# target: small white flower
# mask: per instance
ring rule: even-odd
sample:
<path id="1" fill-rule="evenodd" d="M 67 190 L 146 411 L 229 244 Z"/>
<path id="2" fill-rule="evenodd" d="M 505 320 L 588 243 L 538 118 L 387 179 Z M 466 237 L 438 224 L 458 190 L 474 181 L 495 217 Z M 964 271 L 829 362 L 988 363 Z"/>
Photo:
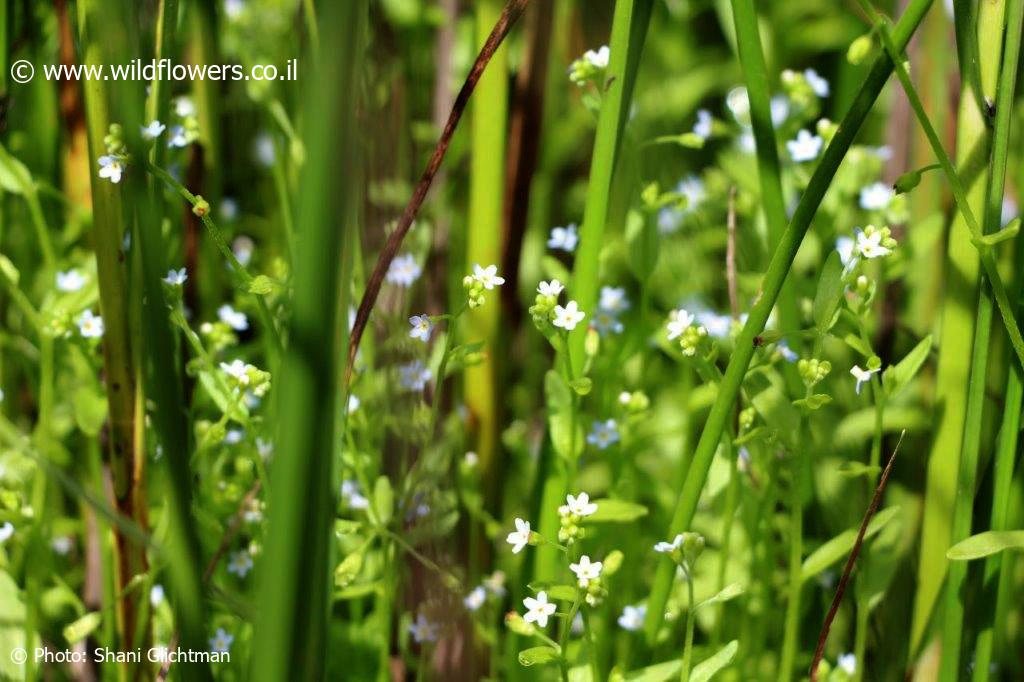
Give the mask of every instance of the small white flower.
<path id="1" fill-rule="evenodd" d="M 881 182 L 875 182 L 865 187 L 860 191 L 859 198 L 859 203 L 862 209 L 870 211 L 878 211 L 886 209 L 895 196 L 895 191 L 892 187 Z"/>
<path id="2" fill-rule="evenodd" d="M 218 308 L 217 314 L 219 319 L 234 330 L 239 331 L 247 330 L 249 326 L 247 316 L 243 313 L 236 310 L 228 304 L 224 304 Z"/>
<path id="3" fill-rule="evenodd" d="M 849 675 L 855 675 L 857 666 L 857 662 L 855 654 L 851 653 L 844 653 L 837 658 L 837 667 L 845 671 Z"/>
<path id="4" fill-rule="evenodd" d="M 475 467 L 479 462 L 479 458 L 476 452 L 472 451 L 467 451 L 464 456 L 464 460 L 467 466 L 471 467 Z"/>
<path id="5" fill-rule="evenodd" d="M 361 403 L 360 399 L 355 395 L 353 394 L 349 396 L 347 404 L 347 412 L 350 414 L 354 413 L 360 407 Z"/>
<path id="6" fill-rule="evenodd" d="M 13 536 L 14 532 L 14 527 L 12 523 L 8 521 L 0 525 L 0 545 L 2 545 Z"/>
<path id="7" fill-rule="evenodd" d="M 240 17 L 245 7 L 243 0 L 224 0 L 224 9 L 225 15 L 230 20 L 234 20 Z"/>
<path id="8" fill-rule="evenodd" d="M 258 453 L 263 460 L 267 462 L 273 453 L 273 443 L 262 438 L 257 437 L 255 441 Z"/>
<path id="9" fill-rule="evenodd" d="M 798 133 L 796 139 L 785 142 L 793 162 L 800 163 L 813 160 L 818 157 L 823 145 L 823 139 L 819 136 L 813 135 L 805 129 L 801 129 Z"/>
<path id="10" fill-rule="evenodd" d="M 416 262 L 413 254 L 404 254 L 396 257 L 391 263 L 385 277 L 386 281 L 397 286 L 408 288 L 419 278 L 422 272 L 421 268 Z"/>
<path id="11" fill-rule="evenodd" d="M 787 343 L 783 340 L 778 343 L 776 347 L 778 351 L 787 362 L 796 362 L 799 358 L 798 354 L 789 347 Z"/>
<path id="12" fill-rule="evenodd" d="M 223 441 L 225 444 L 232 445 L 240 443 L 244 438 L 244 430 L 240 429 L 229 429 L 225 434 Z"/>
<path id="13" fill-rule="evenodd" d="M 841 236 L 836 239 L 836 250 L 838 253 L 845 270 L 850 271 L 856 263 L 856 256 L 854 252 L 855 248 L 855 240 L 846 236 Z"/>
<path id="14" fill-rule="evenodd" d="M 76 269 L 72 269 L 66 272 L 58 272 L 56 275 L 56 284 L 58 289 L 63 292 L 74 292 L 79 290 L 85 285 L 85 279 Z"/>
<path id="15" fill-rule="evenodd" d="M 784 94 L 779 94 L 772 97 L 770 101 L 770 116 L 773 124 L 776 128 L 786 121 L 790 111 L 790 106 L 788 98 Z"/>
<path id="16" fill-rule="evenodd" d="M 879 368 L 871 369 L 861 369 L 858 365 L 854 365 L 850 370 L 850 374 L 856 378 L 856 386 L 855 390 L 857 394 L 859 394 L 863 383 L 870 381 L 871 375 L 879 371 Z"/>
<path id="17" fill-rule="evenodd" d="M 624 312 L 630 308 L 630 302 L 626 296 L 625 288 L 619 287 L 613 287 L 603 286 L 600 291 L 600 297 L 598 306 L 600 309 L 613 315 L 617 315 Z"/>
<path id="18" fill-rule="evenodd" d="M 603 562 L 592 562 L 587 554 L 580 557 L 579 563 L 570 563 L 570 569 L 576 576 L 580 587 L 586 588 L 590 581 L 598 579 L 603 566 Z"/>
<path id="19" fill-rule="evenodd" d="M 668 333 L 668 339 L 673 340 L 683 334 L 696 320 L 695 316 L 684 309 L 678 309 L 670 312 L 669 321 L 667 325 Z"/>
<path id="20" fill-rule="evenodd" d="M 856 238 L 856 247 L 859 254 L 868 259 L 883 257 L 890 254 L 892 250 L 882 245 L 882 233 L 879 231 L 874 231 L 869 235 L 862 231 L 858 231 Z"/>
<path id="21" fill-rule="evenodd" d="M 420 612 L 415 621 L 409 624 L 409 631 L 413 638 L 416 644 L 421 644 L 427 642 L 433 642 L 437 640 L 437 631 L 436 626 L 432 623 Z"/>
<path id="22" fill-rule="evenodd" d="M 498 570 L 491 575 L 483 579 L 483 585 L 488 592 L 499 598 L 503 597 L 506 593 L 505 585 L 506 579 L 505 572 Z"/>
<path id="23" fill-rule="evenodd" d="M 241 265 L 248 266 L 251 261 L 255 246 L 253 240 L 245 235 L 241 235 L 233 240 L 232 245 L 232 252 Z"/>
<path id="24" fill-rule="evenodd" d="M 60 536 L 52 539 L 51 544 L 52 549 L 59 555 L 64 556 L 70 553 L 70 552 L 73 547 L 73 539 L 67 536 Z"/>
<path id="25" fill-rule="evenodd" d="M 828 81 L 822 77 L 811 67 L 802 72 L 807 82 L 815 94 L 820 98 L 825 98 L 829 96 L 830 92 L 830 86 Z"/>
<path id="26" fill-rule="evenodd" d="M 432 373 L 419 359 L 399 367 L 400 378 L 400 384 L 404 389 L 412 391 L 422 391 L 427 383 L 432 377 Z"/>
<path id="27" fill-rule="evenodd" d="M 152 140 L 160 136 L 165 131 L 165 125 L 157 120 L 153 120 L 148 125 L 140 127 L 142 136 L 145 140 Z"/>
<path id="28" fill-rule="evenodd" d="M 679 548 L 683 541 L 683 534 L 679 534 L 670 542 L 659 542 L 654 545 L 654 550 L 659 553 L 670 553 Z"/>
<path id="29" fill-rule="evenodd" d="M 155 584 L 151 587 L 150 594 L 150 600 L 151 606 L 155 608 L 165 600 L 165 592 L 164 587 L 160 584 Z"/>
<path id="30" fill-rule="evenodd" d="M 539 283 L 537 290 L 538 293 L 544 296 L 552 296 L 557 297 L 564 290 L 564 286 L 556 278 L 548 282 L 543 281 Z"/>
<path id="31" fill-rule="evenodd" d="M 591 326 L 603 337 L 610 333 L 620 334 L 624 330 L 624 326 L 620 320 L 611 313 L 607 311 L 599 309 L 596 313 L 591 321 Z"/>
<path id="32" fill-rule="evenodd" d="M 497 275 L 497 266 L 493 264 L 486 267 L 475 264 L 472 278 L 483 285 L 486 290 L 492 290 L 495 286 L 499 286 L 505 283 L 505 279 Z"/>
<path id="33" fill-rule="evenodd" d="M 219 202 L 220 214 L 223 219 L 229 221 L 233 221 L 238 217 L 239 209 L 238 203 L 234 198 L 226 197 Z"/>
<path id="34" fill-rule="evenodd" d="M 574 330 L 577 324 L 584 319 L 586 313 L 578 309 L 578 305 L 576 301 L 572 300 L 567 303 L 565 307 L 557 304 L 554 309 L 555 317 L 553 322 L 554 326 L 562 328 L 568 331 Z"/>
<path id="35" fill-rule="evenodd" d="M 696 319 L 708 332 L 713 337 L 722 339 L 727 338 L 732 327 L 732 318 L 728 315 L 720 314 L 710 310 L 702 310 L 695 315 Z"/>
<path id="36" fill-rule="evenodd" d="M 98 173 L 100 178 L 109 179 L 111 183 L 117 184 L 121 181 L 124 169 L 122 162 L 120 158 L 112 155 L 105 155 L 98 158 L 100 169 Z"/>
<path id="37" fill-rule="evenodd" d="M 523 619 L 529 623 L 535 623 L 540 627 L 546 627 L 549 617 L 554 614 L 557 608 L 556 604 L 548 602 L 546 591 L 540 591 L 535 598 L 528 597 L 523 600 L 523 604 L 528 609 Z"/>
<path id="38" fill-rule="evenodd" d="M 726 105 L 738 123 L 744 126 L 750 126 L 750 107 L 749 98 L 747 90 L 744 86 L 738 86 L 729 91 L 726 96 Z"/>
<path id="39" fill-rule="evenodd" d="M 221 362 L 220 367 L 223 371 L 236 380 L 240 384 L 244 386 L 249 384 L 250 381 L 249 370 L 252 366 L 236 358 L 230 363 Z"/>
<path id="40" fill-rule="evenodd" d="M 409 317 L 409 321 L 411 328 L 409 334 L 410 338 L 422 340 L 425 343 L 429 341 L 433 327 L 433 323 L 427 314 Z"/>
<path id="41" fill-rule="evenodd" d="M 585 52 L 584 59 L 594 67 L 600 69 L 604 69 L 608 67 L 610 59 L 610 48 L 606 45 L 600 47 L 597 51 L 589 50 Z"/>
<path id="42" fill-rule="evenodd" d="M 167 144 L 168 148 L 184 148 L 190 143 L 184 126 L 179 125 L 175 125 L 170 128 L 169 137 Z"/>
<path id="43" fill-rule="evenodd" d="M 480 609 L 484 604 L 486 600 L 486 590 L 481 586 L 476 586 L 463 600 L 464 604 L 468 610 L 474 612 Z"/>
<path id="44" fill-rule="evenodd" d="M 516 518 L 514 522 L 517 530 L 507 535 L 506 542 L 513 546 L 511 551 L 515 554 L 519 553 L 529 543 L 531 532 L 530 523 L 520 518 Z"/>
<path id="45" fill-rule="evenodd" d="M 587 436 L 587 442 L 602 451 L 620 440 L 620 436 L 617 427 L 616 419 L 609 419 L 603 422 L 599 421 L 593 422 L 590 433 Z"/>
<path id="46" fill-rule="evenodd" d="M 358 483 L 351 480 L 346 480 L 342 482 L 341 491 L 341 496 L 343 501 L 351 508 L 357 510 L 367 509 L 369 506 L 369 500 L 362 494 Z"/>
<path id="47" fill-rule="evenodd" d="M 253 145 L 253 151 L 256 161 L 262 166 L 266 168 L 273 166 L 276 160 L 276 150 L 274 141 L 270 134 L 266 133 L 261 133 L 255 139 Z"/>
<path id="48" fill-rule="evenodd" d="M 564 227 L 561 226 L 552 228 L 547 244 L 548 248 L 558 250 L 562 250 L 570 253 L 574 251 L 578 241 L 577 225 L 572 223 Z"/>
<path id="49" fill-rule="evenodd" d="M 254 563 L 252 557 L 248 551 L 242 550 L 231 554 L 227 568 L 228 572 L 236 575 L 240 578 L 245 578 L 248 573 L 253 567 Z"/>
<path id="50" fill-rule="evenodd" d="M 211 651 L 224 654 L 229 653 L 232 644 L 234 640 L 234 636 L 226 631 L 222 628 L 218 628 L 214 637 L 210 638 L 209 642 Z"/>
<path id="51" fill-rule="evenodd" d="M 104 330 L 104 324 L 101 316 L 95 315 L 88 309 L 82 313 L 78 320 L 79 331 L 82 337 L 87 338 L 98 338 L 103 336 Z"/>
<path id="52" fill-rule="evenodd" d="M 162 280 L 172 286 L 182 286 L 188 278 L 186 268 L 181 268 L 179 270 L 169 269 L 167 276 Z"/>
<path id="53" fill-rule="evenodd" d="M 696 112 L 697 119 L 693 127 L 692 132 L 699 137 L 705 140 L 711 138 L 713 127 L 713 119 L 711 113 L 705 109 L 701 109 Z"/>
<path id="54" fill-rule="evenodd" d="M 637 631 L 642 627 L 647 611 L 646 606 L 642 605 L 636 606 L 628 605 L 624 607 L 622 614 L 617 619 L 619 626 L 628 631 Z"/>
<path id="55" fill-rule="evenodd" d="M 567 495 L 566 499 L 567 503 L 559 507 L 559 513 L 562 515 L 572 514 L 581 517 L 589 516 L 596 512 L 598 508 L 598 504 L 590 502 L 589 496 L 586 492 L 582 492 L 577 496 Z"/>
<path id="56" fill-rule="evenodd" d="M 190 116 L 194 116 L 196 113 L 195 105 L 191 98 L 183 95 L 176 98 L 174 102 L 174 106 L 176 115 L 182 118 L 186 118 Z"/>

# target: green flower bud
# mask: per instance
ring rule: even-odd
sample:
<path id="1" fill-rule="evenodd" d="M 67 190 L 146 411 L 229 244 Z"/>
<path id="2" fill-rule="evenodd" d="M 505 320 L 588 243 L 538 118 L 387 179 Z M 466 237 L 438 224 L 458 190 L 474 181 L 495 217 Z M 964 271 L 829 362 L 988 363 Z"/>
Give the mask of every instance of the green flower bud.
<path id="1" fill-rule="evenodd" d="M 873 42 L 870 34 L 866 34 L 859 37 L 852 42 L 848 48 L 847 57 L 848 61 L 854 65 L 859 65 L 864 61 L 873 49 Z"/>
<path id="2" fill-rule="evenodd" d="M 196 216 L 201 218 L 209 214 L 210 210 L 210 205 L 201 195 L 197 195 L 195 204 L 193 207 L 192 211 Z"/>
<path id="3" fill-rule="evenodd" d="M 910 191 L 918 186 L 922 179 L 922 170 L 911 170 L 898 177 L 893 187 L 897 194 L 902 194 Z"/>

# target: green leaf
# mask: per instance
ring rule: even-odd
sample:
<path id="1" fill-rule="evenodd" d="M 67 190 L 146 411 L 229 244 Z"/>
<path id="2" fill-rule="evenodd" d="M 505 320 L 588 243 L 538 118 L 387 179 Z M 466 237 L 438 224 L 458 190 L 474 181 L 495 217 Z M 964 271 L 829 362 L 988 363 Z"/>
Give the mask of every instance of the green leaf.
<path id="1" fill-rule="evenodd" d="M 16 194 L 26 194 L 34 191 L 31 174 L 27 168 L 21 161 L 10 155 L 4 147 L 0 144 L 0 187 L 9 192 Z"/>
<path id="2" fill-rule="evenodd" d="M 813 307 L 813 318 L 819 333 L 825 334 L 834 324 L 843 293 L 843 267 L 837 252 L 833 250 L 825 262 L 819 281 Z"/>
<path id="3" fill-rule="evenodd" d="M 790 402 L 780 377 L 776 373 L 758 372 L 751 372 L 748 378 L 749 390 L 754 408 L 762 417 L 769 428 L 774 431 L 776 436 L 788 445 L 793 446 L 793 437 L 799 431 L 800 415 Z"/>
<path id="4" fill-rule="evenodd" d="M 704 600 L 696 605 L 695 610 L 707 606 L 728 601 L 742 594 L 746 590 L 741 583 L 732 583 L 724 588 L 716 594 Z"/>
<path id="5" fill-rule="evenodd" d="M 280 283 L 265 275 L 258 275 L 249 282 L 248 291 L 253 294 L 264 295 L 279 291 L 282 287 Z"/>
<path id="6" fill-rule="evenodd" d="M 75 389 L 72 399 L 75 421 L 81 431 L 90 437 L 98 435 L 107 418 L 108 404 L 106 397 L 91 386 L 83 385 Z"/>
<path id="7" fill-rule="evenodd" d="M 883 385 L 888 396 L 894 396 L 905 388 L 917 373 L 927 359 L 932 347 L 932 336 L 930 335 L 920 341 L 899 363 L 886 369 L 883 375 Z"/>
<path id="8" fill-rule="evenodd" d="M 739 647 L 738 640 L 732 640 L 716 653 L 695 666 L 689 677 L 689 682 L 706 682 L 731 663 L 737 652 Z"/>
<path id="9" fill-rule="evenodd" d="M 582 430 L 577 424 L 574 435 L 573 429 L 572 410 L 572 390 L 563 376 L 554 370 L 549 370 L 545 376 L 545 392 L 547 405 L 549 412 L 548 416 L 551 439 L 556 453 L 561 457 L 567 460 L 573 459 L 582 452 L 585 440 Z"/>
<path id="10" fill-rule="evenodd" d="M 582 522 L 587 523 L 631 522 L 644 516 L 648 513 L 647 508 L 641 505 L 622 500 L 609 498 L 594 501 L 598 509 L 591 515 L 582 518 Z"/>
<path id="11" fill-rule="evenodd" d="M 642 282 L 647 280 L 655 270 L 659 254 L 659 237 L 656 220 L 656 211 L 645 214 L 631 210 L 627 216 L 625 233 L 627 242 L 630 268 L 634 276 Z"/>
<path id="12" fill-rule="evenodd" d="M 522 666 L 527 667 L 538 665 L 545 665 L 557 663 L 560 659 L 559 651 L 549 646 L 539 646 L 523 650 L 519 652 L 518 657 L 519 662 Z"/>
<path id="13" fill-rule="evenodd" d="M 847 334 L 842 340 L 851 348 L 866 358 L 870 358 L 873 354 L 872 350 L 868 344 L 859 336 L 852 334 Z"/>
<path id="14" fill-rule="evenodd" d="M 624 559 L 624 554 L 619 550 L 612 550 L 603 560 L 602 576 L 611 576 L 618 572 Z"/>
<path id="15" fill-rule="evenodd" d="M 89 636 L 94 631 L 98 628 L 102 621 L 102 616 L 100 612 L 91 612 L 84 615 L 68 625 L 63 630 L 63 636 L 69 645 L 73 645 Z"/>
<path id="16" fill-rule="evenodd" d="M 1008 530 L 1004 531 L 987 531 L 967 538 L 957 543 L 947 551 L 946 556 L 949 560 L 967 561 L 986 557 L 1007 550 L 1024 550 L 1024 530 Z"/>
<path id="17" fill-rule="evenodd" d="M 392 517 L 394 506 L 394 494 L 389 479 L 385 476 L 380 476 L 375 483 L 373 497 L 374 510 L 377 514 L 378 520 L 381 525 L 386 525 Z"/>
<path id="18" fill-rule="evenodd" d="M 800 408 L 803 408 L 809 411 L 814 411 L 831 402 L 832 400 L 831 396 L 824 394 L 814 394 L 806 398 L 795 400 L 793 401 L 793 405 Z"/>
<path id="19" fill-rule="evenodd" d="M 844 531 L 825 543 L 806 558 L 802 564 L 801 581 L 806 582 L 820 573 L 836 562 L 847 557 L 854 546 L 859 527 Z M 894 506 L 881 511 L 875 515 L 869 523 L 865 535 L 865 541 L 877 533 L 899 513 L 899 506 Z"/>

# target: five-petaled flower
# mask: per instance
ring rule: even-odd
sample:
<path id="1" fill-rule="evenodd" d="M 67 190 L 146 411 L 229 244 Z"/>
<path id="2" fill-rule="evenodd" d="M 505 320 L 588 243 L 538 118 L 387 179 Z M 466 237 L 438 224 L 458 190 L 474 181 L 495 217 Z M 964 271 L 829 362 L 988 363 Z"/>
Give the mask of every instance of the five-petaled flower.
<path id="1" fill-rule="evenodd" d="M 183 267 L 178 270 L 170 269 L 167 275 L 163 280 L 163 281 L 172 286 L 182 286 L 188 278 L 186 268 Z"/>
<path id="2" fill-rule="evenodd" d="M 123 174 L 124 168 L 121 158 L 113 155 L 104 155 L 98 158 L 100 169 L 98 174 L 100 178 L 106 179 L 115 184 L 120 182 Z"/>
<path id="3" fill-rule="evenodd" d="M 577 563 L 570 563 L 570 569 L 576 576 L 580 587 L 586 588 L 591 581 L 599 578 L 603 566 L 603 562 L 592 562 L 588 555 L 582 555 Z"/>
<path id="4" fill-rule="evenodd" d="M 244 578 L 252 568 L 254 563 L 251 555 L 247 550 L 242 550 L 231 554 L 227 568 L 228 572 L 236 575 L 240 578 Z"/>
<path id="5" fill-rule="evenodd" d="M 694 323 L 696 319 L 694 315 L 684 309 L 678 309 L 670 312 L 669 321 L 667 325 L 668 333 L 668 339 L 672 340 L 678 337 L 684 333 L 686 329 Z"/>
<path id="6" fill-rule="evenodd" d="M 527 623 L 535 623 L 541 627 L 546 627 L 550 616 L 554 614 L 557 608 L 556 604 L 548 602 L 547 593 L 544 591 L 539 591 L 536 598 L 527 597 L 522 601 L 527 610 L 526 614 L 523 617 Z"/>
<path id="7" fill-rule="evenodd" d="M 428 315 L 424 314 L 422 315 L 416 315 L 409 318 L 409 322 L 411 326 L 409 334 L 410 338 L 422 340 L 425 343 L 429 341 L 433 327 L 433 323 Z"/>
<path id="8" fill-rule="evenodd" d="M 564 227 L 561 226 L 552 228 L 547 244 L 548 248 L 556 250 L 562 250 L 569 253 L 573 252 L 578 242 L 577 224 L 570 224 Z"/>
<path id="9" fill-rule="evenodd" d="M 141 126 L 141 131 L 142 137 L 146 140 L 153 140 L 163 133 L 165 129 L 165 125 L 158 120 L 154 120 L 145 126 Z"/>
<path id="10" fill-rule="evenodd" d="M 605 449 L 619 441 L 620 437 L 618 432 L 616 419 L 609 419 L 603 422 L 599 421 L 593 422 L 590 433 L 587 436 L 587 442 L 601 450 Z"/>
<path id="11" fill-rule="evenodd" d="M 637 631 L 642 627 L 646 614 L 646 606 L 642 605 L 636 606 L 626 605 L 617 620 L 619 626 L 628 631 Z"/>
<path id="12" fill-rule="evenodd" d="M 798 133 L 796 139 L 788 141 L 786 143 L 787 148 L 793 161 L 799 163 L 813 160 L 818 157 L 824 144 L 823 140 L 820 136 L 814 135 L 802 128 Z"/>
<path id="13" fill-rule="evenodd" d="M 585 517 L 591 515 L 597 511 L 598 504 L 590 502 L 589 495 L 585 492 L 581 492 L 575 497 L 571 494 L 567 495 L 566 500 L 566 504 L 559 507 L 559 513 L 562 515 L 572 514 L 579 517 Z"/>
<path id="14" fill-rule="evenodd" d="M 871 230 L 869 231 L 862 231 L 857 233 L 856 242 L 857 251 L 863 256 L 868 259 L 883 257 L 892 253 L 891 249 L 883 245 L 883 240 L 884 236 L 882 232 L 877 230 Z"/>
<path id="15" fill-rule="evenodd" d="M 396 257 L 391 263 L 385 277 L 386 281 L 401 287 L 410 287 L 420 276 L 422 272 L 421 268 L 416 262 L 413 254 L 404 254 Z"/>
<path id="16" fill-rule="evenodd" d="M 432 623 L 420 612 L 415 621 L 409 624 L 409 631 L 416 643 L 421 644 L 427 642 L 434 642 L 437 638 L 437 627 Z"/>
<path id="17" fill-rule="evenodd" d="M 469 611 L 477 611 L 483 606 L 486 600 L 486 590 L 481 586 L 477 586 L 463 599 L 463 603 Z"/>
<path id="18" fill-rule="evenodd" d="M 56 275 L 56 285 L 59 290 L 66 293 L 78 291 L 85 285 L 85 279 L 76 269 L 72 269 L 65 272 L 58 272 Z"/>
<path id="19" fill-rule="evenodd" d="M 237 311 L 229 304 L 224 304 L 218 308 L 217 312 L 219 320 L 236 331 L 242 331 L 247 330 L 249 326 L 247 317 L 244 313 Z"/>
<path id="20" fill-rule="evenodd" d="M 517 530 L 507 535 L 506 542 L 512 545 L 512 549 L 513 553 L 518 553 L 529 543 L 531 535 L 531 528 L 529 522 L 520 518 L 516 518 L 514 522 Z"/>
<path id="21" fill-rule="evenodd" d="M 552 296 L 556 297 L 564 290 L 564 286 L 556 278 L 548 282 L 543 281 L 539 283 L 537 290 L 538 293 L 544 296 Z"/>
<path id="22" fill-rule="evenodd" d="M 557 305 L 554 309 L 555 317 L 553 321 L 554 326 L 562 328 L 568 331 L 572 331 L 580 321 L 584 319 L 586 313 L 580 310 L 576 301 L 571 300 L 565 306 Z"/>
<path id="23" fill-rule="evenodd" d="M 497 275 L 497 266 L 493 264 L 483 268 L 479 263 L 474 265 L 473 279 L 480 283 L 486 290 L 491 290 L 496 286 L 504 285 L 505 279 Z"/>
<path id="24" fill-rule="evenodd" d="M 98 315 L 94 315 L 90 310 L 85 310 L 79 318 L 78 323 L 80 333 L 82 337 L 89 338 L 98 338 L 103 336 L 104 332 L 104 325 L 102 317 Z"/>
<path id="25" fill-rule="evenodd" d="M 859 203 L 862 209 L 869 211 L 878 211 L 886 209 L 895 196 L 895 192 L 892 187 L 881 182 L 875 182 L 865 187 L 860 191 L 859 198 Z"/>
<path id="26" fill-rule="evenodd" d="M 229 652 L 231 646 L 234 640 L 234 636 L 226 631 L 222 628 L 218 628 L 214 637 L 210 638 L 209 642 L 211 651 L 224 654 Z"/>

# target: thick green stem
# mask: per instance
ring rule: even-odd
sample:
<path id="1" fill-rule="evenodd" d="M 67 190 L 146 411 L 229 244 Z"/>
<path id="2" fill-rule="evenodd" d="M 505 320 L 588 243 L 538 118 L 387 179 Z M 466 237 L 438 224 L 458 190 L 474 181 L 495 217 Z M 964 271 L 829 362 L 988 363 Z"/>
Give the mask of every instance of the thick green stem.
<path id="1" fill-rule="evenodd" d="M 340 310 L 347 310 L 351 282 L 341 281 L 343 246 L 353 243 L 343 233 L 355 229 L 358 166 L 355 92 L 360 93 L 367 7 L 366 0 L 321 5 L 324 23 L 338 30 L 323 46 L 320 61 L 307 83 L 305 143 L 309 156 L 303 171 L 296 224 L 298 233 L 293 265 L 294 289 L 288 347 L 282 361 L 277 399 L 277 451 L 290 454 L 275 462 L 269 506 L 266 548 L 250 672 L 253 680 L 277 680 L 295 677 L 322 679 L 328 666 L 328 616 L 332 601 L 330 584 L 333 538 L 330 510 L 335 507 L 333 445 L 337 432 L 340 359 L 347 344 L 347 325 L 338 323 Z"/>
<path id="2" fill-rule="evenodd" d="M 810 223 L 845 155 L 892 71 L 893 63 L 884 53 L 877 58 L 865 81 L 824 154 L 774 254 L 763 282 L 761 294 L 740 334 L 703 432 L 699 441 L 683 487 L 678 498 L 667 537 L 671 537 L 689 527 L 709 472 L 713 457 L 728 422 L 755 350 L 755 337 L 762 332 Z M 672 581 L 672 564 L 665 559 L 658 568 L 649 602 L 645 628 L 648 641 L 652 641 L 661 624 Z M 905 46 L 931 4 L 931 0 L 912 0 L 896 28 L 895 41 L 901 48 Z"/>
<path id="3" fill-rule="evenodd" d="M 1024 394 L 1024 368 L 1015 364 L 1010 371 L 1006 388 L 1002 423 L 998 438 L 994 462 L 992 507 L 989 526 L 991 530 L 1007 530 L 1015 461 L 1016 460 Z M 1024 0 L 1007 0 L 1007 25 L 997 102 L 992 180 L 989 197 L 988 211 L 992 211 L 996 193 L 1002 195 L 1002 186 L 996 187 L 997 176 L 1005 167 L 1008 146 L 1009 128 L 1018 70 L 1018 57 L 1024 25 Z M 978 632 L 975 649 L 974 682 L 988 682 L 993 654 L 997 615 L 1001 612 L 998 587 L 1001 573 L 1005 568 L 1005 552 L 988 557 L 983 568 L 981 605 L 978 611 Z M 1019 292 L 1024 286 L 1024 239 L 1017 238 L 1015 260 L 1016 272 L 1014 290 Z M 1024 308 L 1018 307 L 1018 313 L 1024 312 Z"/>
<path id="4" fill-rule="evenodd" d="M 986 278 L 982 274 L 981 279 L 963 443 L 960 457 L 950 543 L 954 544 L 970 534 L 979 463 L 993 302 Z M 999 230 L 1008 154 L 1011 113 L 1016 81 L 1016 64 L 1019 57 L 1020 37 L 1020 0 L 1013 0 L 1016 14 L 1013 37 L 1007 37 L 1002 78 L 996 95 L 998 104 L 996 123 L 992 138 L 992 157 L 986 190 L 983 219 L 983 231 L 989 233 Z M 944 604 L 940 680 L 958 680 L 961 674 L 961 655 L 965 616 L 968 563 L 953 562 L 949 565 Z M 986 33 L 986 55 L 981 64 L 982 88 L 995 78 L 994 68 L 998 66 L 1000 41 Z M 982 25 L 991 28 L 1002 27 L 1005 9 L 1004 2 L 986 3 L 981 12 Z"/>

